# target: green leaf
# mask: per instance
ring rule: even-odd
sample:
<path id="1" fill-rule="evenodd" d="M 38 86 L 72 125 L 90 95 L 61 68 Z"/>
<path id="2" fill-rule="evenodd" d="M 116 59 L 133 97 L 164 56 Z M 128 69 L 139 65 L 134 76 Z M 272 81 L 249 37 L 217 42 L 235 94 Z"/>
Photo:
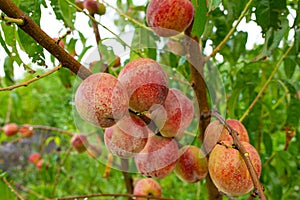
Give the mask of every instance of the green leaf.
<path id="1" fill-rule="evenodd" d="M 298 0 L 297 11 L 297 15 L 295 19 L 293 27 L 296 26 L 300 26 L 300 1 Z"/>
<path id="2" fill-rule="evenodd" d="M 10 51 L 7 46 L 6 43 L 6 42 L 3 38 L 1 32 L 0 33 L 0 43 L 1 45 L 4 49 L 7 55 L 10 55 Z"/>
<path id="3" fill-rule="evenodd" d="M 285 73 L 287 77 L 287 78 L 291 78 L 293 75 L 295 71 L 297 65 L 295 56 L 289 56 L 285 58 L 284 63 L 284 67 Z"/>
<path id="4" fill-rule="evenodd" d="M 209 12 L 213 11 L 215 9 L 221 4 L 222 0 L 210 0 L 209 3 Z"/>
<path id="5" fill-rule="evenodd" d="M 258 0 L 257 2 L 256 0 L 257 6 L 255 12 L 256 18 L 256 22 L 261 26 L 263 33 L 266 33 L 268 29 L 272 27 L 276 30 L 280 28 L 281 21 L 279 17 L 286 9 L 286 1 L 284 0 Z"/>
<path id="6" fill-rule="evenodd" d="M 246 43 L 247 43 L 248 33 L 246 32 L 241 31 L 237 33 L 237 34 L 234 38 L 232 46 L 232 52 L 231 54 L 234 60 L 237 61 L 240 57 L 241 55 L 245 53 Z"/>
<path id="7" fill-rule="evenodd" d="M 264 132 L 263 135 L 263 141 L 266 153 L 266 154 L 270 156 L 272 154 L 273 150 L 272 138 L 271 137 L 269 133 Z"/>
<path id="8" fill-rule="evenodd" d="M 25 50 L 25 51 L 32 60 L 34 62 L 40 64 L 38 65 L 43 65 L 45 64 L 44 57 L 45 59 L 44 54 L 42 46 L 40 46 L 37 42 L 24 32 L 22 30 L 18 31 L 19 39 L 19 43 L 23 50 Z"/>
<path id="9" fill-rule="evenodd" d="M 5 81 L 7 85 L 11 85 L 15 83 L 14 78 L 14 69 L 13 64 L 14 62 L 12 58 L 8 56 L 8 57 L 5 58 L 4 64 L 5 80 Z"/>
<path id="10" fill-rule="evenodd" d="M 28 1 L 19 1 L 21 2 L 19 6 L 21 10 L 27 14 L 36 24 L 40 25 L 41 11 L 41 4 L 45 6 L 46 6 L 45 1 L 43 0 L 32 0 Z"/>
<path id="11" fill-rule="evenodd" d="M 300 115 L 299 109 L 300 107 L 300 102 L 298 98 L 298 97 L 293 95 L 287 109 L 287 115 L 286 124 L 291 126 L 295 128 L 295 129 L 299 127 Z"/>
<path id="12" fill-rule="evenodd" d="M 69 28 L 74 29 L 74 22 L 76 10 L 77 9 L 70 5 L 69 5 L 66 0 L 51 0 L 50 3 L 53 10 L 55 14 L 57 19 L 63 21 L 66 27 L 71 27 Z M 75 4 L 75 0 L 70 0 L 71 2 Z"/>
<path id="13" fill-rule="evenodd" d="M 207 14 L 208 10 L 206 6 L 206 0 L 200 0 L 196 1 L 193 1 L 193 4 L 195 9 L 194 22 L 192 30 L 192 35 L 199 37 L 203 34 L 205 27 L 205 26 L 207 19 Z"/>
<path id="14" fill-rule="evenodd" d="M 64 68 L 62 68 L 58 71 L 58 75 L 61 81 L 65 88 L 71 88 L 72 86 L 71 76 L 71 72 L 70 70 L 63 67 Z"/>

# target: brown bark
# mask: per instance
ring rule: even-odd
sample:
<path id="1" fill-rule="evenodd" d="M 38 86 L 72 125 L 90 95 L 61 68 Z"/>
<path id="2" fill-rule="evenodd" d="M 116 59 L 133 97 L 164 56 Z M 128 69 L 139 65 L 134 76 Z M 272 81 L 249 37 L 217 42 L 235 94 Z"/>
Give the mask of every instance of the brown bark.
<path id="1" fill-rule="evenodd" d="M 48 35 L 27 15 L 15 5 L 12 1 L 8 0 L 2 0 L 0 4 L 0 10 L 4 13 L 9 17 L 19 19 L 24 19 L 24 24 L 19 26 L 19 28 L 29 35 L 37 42 L 48 51 L 61 62 L 62 66 L 69 69 L 83 79 L 87 78 L 88 76 L 92 74 L 89 70 L 82 65 L 69 54 L 62 48 Z"/>

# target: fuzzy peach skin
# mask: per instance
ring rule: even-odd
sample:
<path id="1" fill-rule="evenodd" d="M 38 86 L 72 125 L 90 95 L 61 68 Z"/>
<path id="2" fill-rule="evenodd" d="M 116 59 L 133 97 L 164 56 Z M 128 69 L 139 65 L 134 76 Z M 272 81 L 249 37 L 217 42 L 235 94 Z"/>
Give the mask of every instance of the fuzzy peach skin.
<path id="1" fill-rule="evenodd" d="M 133 194 L 136 195 L 153 196 L 154 197 L 162 197 L 162 191 L 161 187 L 158 182 L 153 179 L 149 178 L 146 178 L 139 180 L 134 187 L 134 188 Z M 140 197 L 136 197 L 136 200 L 144 200 L 147 198 Z"/>
<path id="2" fill-rule="evenodd" d="M 205 178 L 208 172 L 208 164 L 207 159 L 206 157 L 198 147 L 190 145 L 189 145 L 182 147 L 179 152 L 180 156 L 178 160 L 174 171 L 175 173 L 182 181 L 190 183 L 194 183 L 201 180 Z"/>
<path id="3" fill-rule="evenodd" d="M 113 125 L 122 118 L 128 111 L 128 104 L 129 100 L 127 95 L 126 88 L 119 82 L 117 78 L 107 73 L 97 73 L 90 76 L 83 81 L 79 86 L 76 92 L 75 97 L 75 105 L 78 112 L 81 117 L 85 120 L 97 126 L 105 128 L 109 127 Z"/>
<path id="4" fill-rule="evenodd" d="M 246 165 L 242 157 L 237 149 L 227 147 L 233 144 L 228 141 L 222 141 L 226 146 L 219 144 L 216 145 L 212 151 L 209 158 L 208 167 L 211 178 L 213 182 L 220 191 L 228 195 L 237 196 L 245 194 L 249 192 L 253 189 L 253 185 L 252 180 Z M 241 142 L 244 147 L 249 154 L 250 159 L 257 174 L 260 178 L 261 170 L 261 161 L 258 153 L 252 145 L 247 142 Z"/>
<path id="5" fill-rule="evenodd" d="M 144 149 L 140 153 L 135 156 L 135 163 L 137 168 L 139 172 L 145 176 L 149 177 L 158 178 L 162 178 L 170 174 L 174 169 L 176 165 L 176 162 L 178 158 L 178 146 L 175 140 L 170 138 L 161 137 L 161 136 L 154 135 L 149 137 L 146 145 Z"/>
<path id="6" fill-rule="evenodd" d="M 208 125 L 205 131 L 203 145 L 203 149 L 205 153 L 209 153 L 213 148 L 216 144 L 217 142 L 224 141 L 228 141 L 233 142 L 232 136 L 231 136 L 226 128 L 217 120 L 215 120 Z M 226 120 L 227 124 L 233 128 L 233 129 L 239 133 L 238 137 L 240 141 L 244 141 L 249 143 L 249 138 L 248 133 L 246 129 L 242 123 L 237 120 L 233 119 L 230 119 Z"/>
<path id="7" fill-rule="evenodd" d="M 129 98 L 129 107 L 133 110 L 137 112 L 142 112 L 147 111 L 153 106 L 157 105 L 161 105 L 165 100 L 169 91 L 168 86 L 168 78 L 162 67 L 155 61 L 151 59 L 147 58 L 138 58 L 128 63 L 124 67 L 120 72 L 118 78 L 121 83 L 127 90 Z"/>
<path id="8" fill-rule="evenodd" d="M 129 158 L 134 156 L 141 151 L 145 146 L 147 142 L 148 138 L 148 133 L 151 131 L 147 127 L 145 122 L 137 116 L 129 114 L 131 115 L 127 115 L 115 125 L 105 130 L 104 137 L 105 144 L 108 150 L 114 155 L 123 158 Z"/>
<path id="9" fill-rule="evenodd" d="M 164 37 L 168 37 L 176 35 L 184 31 L 188 28 L 192 21 L 194 16 L 194 9 L 192 3 L 188 0 L 151 0 L 147 8 L 146 13 L 146 19 L 148 26 L 152 28 L 157 35 Z"/>
<path id="10" fill-rule="evenodd" d="M 181 134 L 190 124 L 193 118 L 194 114 L 194 109 L 193 102 L 189 99 L 179 90 L 175 88 L 171 88 L 165 101 L 160 108 L 154 110 L 151 114 L 151 118 L 155 123 L 159 129 L 161 134 L 165 137 L 174 137 Z"/>

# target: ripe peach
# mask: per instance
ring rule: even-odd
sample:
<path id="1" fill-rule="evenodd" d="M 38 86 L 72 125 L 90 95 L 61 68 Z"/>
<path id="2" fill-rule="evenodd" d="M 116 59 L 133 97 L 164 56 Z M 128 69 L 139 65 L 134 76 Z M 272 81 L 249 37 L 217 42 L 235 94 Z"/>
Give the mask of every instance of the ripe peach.
<path id="1" fill-rule="evenodd" d="M 75 134 L 71 139 L 71 144 L 74 149 L 79 153 L 81 153 L 85 151 L 86 151 L 88 145 L 88 141 L 86 135 L 82 134 Z"/>
<path id="2" fill-rule="evenodd" d="M 217 142 L 224 141 L 230 141 L 232 142 L 233 140 L 227 129 L 217 120 L 215 120 L 208 125 L 205 131 L 203 145 L 203 149 L 205 153 L 209 153 L 213 148 L 216 144 Z M 249 138 L 248 133 L 246 129 L 243 125 L 242 123 L 237 120 L 232 119 L 228 119 L 227 121 L 226 119 L 227 124 L 233 128 L 233 129 L 239 133 L 238 138 L 239 136 L 240 141 L 242 141 L 249 142 Z"/>
<path id="3" fill-rule="evenodd" d="M 4 125 L 3 130 L 3 131 L 6 136 L 12 136 L 18 133 L 19 129 L 18 125 L 15 123 L 11 123 Z"/>
<path id="4" fill-rule="evenodd" d="M 37 153 L 32 153 L 29 157 L 29 162 L 33 164 L 35 164 L 40 160 L 41 160 L 42 157 L 40 153 L 36 152 Z"/>
<path id="5" fill-rule="evenodd" d="M 128 95 L 130 99 L 129 102 L 129 107 L 135 111 L 140 112 L 148 111 L 151 107 L 157 104 L 162 104 L 165 100 L 167 96 L 168 92 L 168 79 L 166 74 L 160 65 L 155 61 L 151 59 L 145 58 L 139 58 L 128 63 L 121 71 L 118 78 L 127 90 Z"/>
<path id="6" fill-rule="evenodd" d="M 194 111 L 193 102 L 189 99 L 178 89 L 173 88 L 169 90 L 166 100 L 162 105 L 163 106 L 156 109 L 151 113 L 151 117 L 159 129 L 161 134 L 165 137 L 173 137 L 182 132 L 189 126 L 191 122 L 194 115 Z"/>
<path id="7" fill-rule="evenodd" d="M 142 195 L 146 196 L 161 197 L 162 195 L 162 191 L 161 187 L 158 182 L 153 179 L 149 178 L 146 178 L 139 180 L 134 187 L 133 195 Z M 144 200 L 147 198 L 139 197 L 134 198 L 137 200 Z"/>
<path id="8" fill-rule="evenodd" d="M 34 133 L 33 127 L 32 126 L 28 124 L 23 124 L 25 125 L 22 125 L 20 129 L 19 130 L 19 131 L 21 135 L 21 137 L 28 138 L 30 138 Z"/>
<path id="9" fill-rule="evenodd" d="M 189 145 L 190 146 L 185 146 L 180 149 L 179 152 L 180 156 L 178 160 L 174 171 L 177 176 L 183 181 L 191 183 L 194 183 L 205 178 L 208 172 L 208 164 L 207 159 L 203 153 L 198 147 Z"/>
<path id="10" fill-rule="evenodd" d="M 129 158 L 134 156 L 142 150 L 145 146 L 147 142 L 148 138 L 148 133 L 149 131 L 144 121 L 136 116 L 134 115 L 127 115 L 115 125 L 105 130 L 104 138 L 105 144 L 108 150 L 114 155 L 123 158 Z"/>
<path id="11" fill-rule="evenodd" d="M 137 168 L 140 173 L 147 177 L 162 178 L 166 176 L 171 173 L 174 169 L 178 158 L 178 146 L 175 140 L 170 138 L 161 137 L 161 136 L 154 135 L 149 137 L 147 143 L 145 147 L 139 154 L 135 156 L 135 163 Z"/>
<path id="12" fill-rule="evenodd" d="M 238 150 L 228 147 L 228 146 L 233 144 L 228 141 L 222 141 L 226 145 L 217 144 L 212 151 L 209 158 L 208 166 L 209 172 L 213 182 L 220 191 L 228 195 L 235 196 L 242 195 L 247 193 L 253 189 L 253 184 L 249 172 L 245 163 L 243 159 Z M 249 154 L 250 159 L 256 172 L 259 177 L 261 173 L 261 161 L 258 153 L 252 145 L 247 142 L 241 142 L 244 147 Z"/>
<path id="13" fill-rule="evenodd" d="M 75 95 L 75 105 L 78 112 L 81 117 L 87 121 L 94 124 L 104 128 L 109 127 L 113 125 L 123 117 L 128 111 L 128 98 L 126 90 L 123 85 L 119 82 L 117 78 L 107 73 L 97 73 L 90 76 L 83 81 L 78 88 Z"/>
<path id="14" fill-rule="evenodd" d="M 147 8 L 146 15 L 146 19 L 149 26 L 154 30 L 157 35 L 164 37 L 168 37 L 176 35 L 188 28 L 192 21 L 194 16 L 194 9 L 192 3 L 188 0 L 151 0 Z"/>

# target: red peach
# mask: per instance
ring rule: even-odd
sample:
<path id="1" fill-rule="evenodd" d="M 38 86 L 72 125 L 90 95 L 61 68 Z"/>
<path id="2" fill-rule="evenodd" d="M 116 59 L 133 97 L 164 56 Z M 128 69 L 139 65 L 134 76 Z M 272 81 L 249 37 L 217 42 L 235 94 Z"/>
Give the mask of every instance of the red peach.
<path id="1" fill-rule="evenodd" d="M 130 99 L 129 102 L 129 106 L 133 111 L 141 112 L 148 111 L 151 107 L 157 105 L 155 104 L 161 105 L 165 100 L 167 96 L 168 92 L 168 79 L 166 74 L 160 65 L 155 61 L 151 59 L 145 58 L 139 58 L 132 61 L 125 65 L 125 66 L 121 71 L 118 78 L 127 90 L 128 95 Z"/>
<path id="2" fill-rule="evenodd" d="M 140 173 L 147 177 L 162 178 L 166 176 L 172 172 L 176 166 L 176 162 L 178 158 L 178 146 L 175 140 L 170 138 L 161 137 L 161 136 L 154 135 L 149 137 L 147 143 L 145 147 L 139 154 L 135 156 L 135 163 L 137 168 Z"/>
<path id="3" fill-rule="evenodd" d="M 108 150 L 114 155 L 123 158 L 129 158 L 134 156 L 142 150 L 145 146 L 147 142 L 148 138 L 148 133 L 149 131 L 144 121 L 138 117 L 134 115 L 126 116 L 115 125 L 105 130 L 104 138 L 105 144 Z"/>
<path id="4" fill-rule="evenodd" d="M 35 164 L 40 160 L 41 160 L 42 157 L 41 154 L 36 152 L 37 153 L 32 153 L 29 157 L 29 162 L 33 164 Z"/>
<path id="5" fill-rule="evenodd" d="M 4 125 L 3 130 L 3 131 L 6 136 L 12 136 L 18 133 L 19 129 L 18 125 L 15 123 L 11 123 Z"/>
<path id="6" fill-rule="evenodd" d="M 224 141 L 230 141 L 232 142 L 233 140 L 227 129 L 217 120 L 215 120 L 208 125 L 205 131 L 203 145 L 203 149 L 205 153 L 209 153 L 213 148 L 215 146 L 217 142 Z M 231 119 L 226 120 L 226 121 L 229 126 L 239 133 L 238 138 L 242 141 L 249 142 L 249 138 L 248 133 L 245 127 L 244 127 L 242 123 L 237 120 Z"/>
<path id="7" fill-rule="evenodd" d="M 81 117 L 87 121 L 94 124 L 104 128 L 109 127 L 113 125 L 123 117 L 128 111 L 128 98 L 126 90 L 123 85 L 119 82 L 117 78 L 107 73 L 97 73 L 90 76 L 83 81 L 78 88 L 75 95 L 75 105 L 78 112 Z"/>
<path id="8" fill-rule="evenodd" d="M 194 9 L 192 3 L 188 0 L 151 0 L 147 8 L 146 15 L 146 19 L 149 26 L 154 30 L 157 35 L 164 37 L 168 37 L 176 35 L 188 28 L 192 21 L 194 16 Z"/>
<path id="9" fill-rule="evenodd" d="M 34 133 L 33 127 L 32 126 L 28 124 L 24 124 L 24 126 L 23 124 L 19 130 L 20 133 L 22 137 L 26 138 L 30 138 Z"/>
<path id="10" fill-rule="evenodd" d="M 212 151 L 209 158 L 208 166 L 209 172 L 213 182 L 220 191 L 228 195 L 237 196 L 245 194 L 249 192 L 253 189 L 253 185 L 252 180 L 246 165 L 242 157 L 237 149 L 232 148 L 228 147 L 233 144 L 228 141 L 223 141 L 223 144 L 217 144 Z M 250 159 L 257 174 L 260 178 L 261 170 L 261 161 L 258 153 L 252 145 L 247 142 L 241 142 L 245 148 L 249 155 Z"/>
<path id="11" fill-rule="evenodd" d="M 162 195 L 162 191 L 161 187 L 158 182 L 153 179 L 149 178 L 146 178 L 139 180 L 134 187 L 133 195 L 142 195 L 146 196 L 161 197 Z M 139 197 L 134 198 L 137 200 L 144 200 L 147 198 Z"/>
<path id="12" fill-rule="evenodd" d="M 183 181 L 191 183 L 194 183 L 205 178 L 208 172 L 208 166 L 207 159 L 203 153 L 198 147 L 189 145 L 191 146 L 185 146 L 181 148 L 179 152 L 180 156 L 178 160 L 174 171 L 177 176 Z"/>
<path id="13" fill-rule="evenodd" d="M 159 129 L 161 134 L 165 137 L 173 137 L 177 135 L 182 133 L 190 124 L 193 118 L 194 114 L 194 109 L 193 102 L 189 99 L 178 89 L 173 88 L 169 90 L 166 100 L 162 105 L 163 106 L 156 109 L 151 113 L 151 117 Z"/>
<path id="14" fill-rule="evenodd" d="M 82 134 L 75 134 L 71 139 L 71 144 L 73 147 L 78 153 L 82 153 L 82 152 L 86 151 L 88 145 L 88 141 L 86 135 Z"/>

